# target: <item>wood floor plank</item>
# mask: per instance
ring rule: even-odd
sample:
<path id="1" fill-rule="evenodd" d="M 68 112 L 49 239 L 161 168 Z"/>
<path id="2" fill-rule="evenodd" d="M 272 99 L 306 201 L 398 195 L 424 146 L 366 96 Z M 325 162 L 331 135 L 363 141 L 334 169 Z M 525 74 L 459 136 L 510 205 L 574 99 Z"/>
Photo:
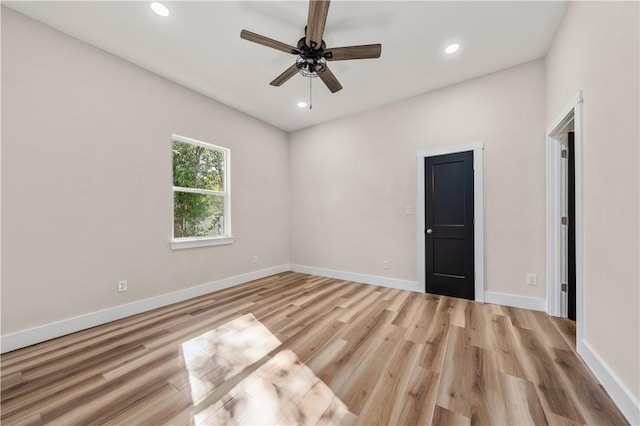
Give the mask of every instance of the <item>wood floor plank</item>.
<path id="1" fill-rule="evenodd" d="M 490 424 L 543 425 L 626 424 L 626 420 L 575 351 L 575 323 L 533 311 L 362 284 L 292 272 L 286 272 L 108 323 L 0 356 L 0 423 L 5 424 L 92 424 L 131 425 L 253 421 L 262 413 L 271 413 L 275 422 L 290 424 L 433 425 Z M 288 354 L 289 367 L 281 367 L 282 354 Z M 269 403 L 253 399 L 261 396 L 271 398 Z M 258 327 L 249 332 L 249 323 Z"/>
<path id="2" fill-rule="evenodd" d="M 337 338 L 330 341 L 308 359 L 307 364 L 317 375 L 319 371 L 324 371 L 327 369 L 331 368 L 331 364 L 333 364 L 340 354 L 344 352 L 349 342 L 340 338 Z"/>
<path id="3" fill-rule="evenodd" d="M 290 334 L 293 330 L 305 328 L 306 326 L 319 320 L 334 308 L 338 308 L 339 303 L 338 300 L 345 291 L 331 288 L 328 293 L 322 292 L 316 297 L 306 298 L 304 303 L 299 306 L 305 311 L 298 314 L 293 313 L 288 315 L 290 317 L 288 323 L 280 328 L 275 328 L 279 333 Z M 340 317 L 343 317 L 346 310 L 341 308 L 335 312 L 341 312 Z M 313 301 L 313 305 L 309 303 Z"/>
<path id="4" fill-rule="evenodd" d="M 533 383 L 529 381 L 506 374 L 503 375 L 505 400 L 508 414 L 508 423 L 518 425 L 538 425 L 545 426 L 549 424 L 548 419 L 539 400 Z"/>
<path id="5" fill-rule="evenodd" d="M 507 317 L 511 320 L 512 325 L 517 328 L 532 329 L 530 322 L 529 311 L 512 307 L 501 307 Z"/>
<path id="6" fill-rule="evenodd" d="M 406 301 L 408 299 L 413 296 L 413 292 L 400 291 L 399 289 L 395 296 L 387 299 L 386 300 L 391 302 L 387 309 L 394 312 L 399 312 L 399 311 Z"/>
<path id="7" fill-rule="evenodd" d="M 516 328 L 519 338 L 520 343 L 519 358 L 522 359 L 522 364 L 525 368 L 525 373 L 530 380 L 534 382 L 545 410 L 583 424 L 586 422 L 577 407 L 577 403 L 573 399 L 567 387 L 560 378 L 559 373 L 550 355 L 542 345 L 532 330 L 521 328 Z"/>
<path id="8" fill-rule="evenodd" d="M 501 371 L 506 374 L 527 380 L 524 370 L 518 357 L 517 346 L 517 335 L 508 317 L 501 315 L 494 315 L 492 320 L 494 340 L 496 345 L 496 350 L 499 358 Z"/>
<path id="9" fill-rule="evenodd" d="M 166 384 L 140 398 L 132 404 L 128 404 L 124 407 L 120 407 L 111 413 L 107 412 L 104 419 L 100 422 L 106 425 L 117 426 L 125 424 L 143 424 L 148 417 L 150 412 L 153 412 L 163 407 L 161 403 L 165 400 L 177 397 L 178 391 L 170 385 Z"/>
<path id="10" fill-rule="evenodd" d="M 1 414 L 2 424 L 15 424 L 20 423 L 22 419 L 36 415 L 41 419 L 41 414 L 51 410 L 55 410 L 57 406 L 64 406 L 71 405 L 82 396 L 96 392 L 100 389 L 105 387 L 107 383 L 105 379 L 99 375 L 95 375 L 74 386 L 68 387 L 63 391 L 55 394 L 55 397 L 47 398 L 43 398 L 36 394 L 29 394 L 32 398 L 23 403 L 22 399 L 12 400 L 13 404 L 8 404 L 6 409 L 3 404 Z"/>
<path id="11" fill-rule="evenodd" d="M 329 385 L 335 392 L 342 387 L 348 380 L 354 368 L 362 362 L 370 351 L 374 350 L 380 345 L 386 334 L 388 325 L 387 321 L 392 314 L 388 311 L 382 311 L 376 318 L 370 328 L 363 334 L 355 338 L 350 339 L 347 337 L 347 344 L 332 363 L 321 371 L 315 371 L 319 378 Z"/>
<path id="12" fill-rule="evenodd" d="M 125 337 L 106 345 L 97 345 L 87 348 L 81 353 L 70 355 L 57 359 L 53 362 L 44 363 L 40 365 L 33 366 L 22 371 L 24 381 L 34 381 L 38 379 L 49 381 L 58 379 L 62 372 L 65 375 L 72 374 L 90 365 L 98 364 L 123 352 L 141 347 L 141 341 L 169 335 L 166 330 L 150 330 L 148 331 Z"/>
<path id="13" fill-rule="evenodd" d="M 570 384 L 569 391 L 574 395 L 578 402 L 577 406 L 581 413 L 587 424 L 602 424 L 609 423 L 619 425 L 627 424 L 626 420 L 621 414 L 603 389 L 599 387 L 594 388 L 588 385 L 595 381 L 595 378 L 585 367 L 582 360 L 571 350 L 554 349 L 551 350 L 554 356 L 554 360 L 566 382 Z"/>
<path id="14" fill-rule="evenodd" d="M 40 379 L 35 381 L 23 383 L 2 393 L 2 417 L 9 416 L 17 413 L 36 410 L 44 404 L 54 395 L 59 401 L 67 398 L 72 399 L 76 396 L 87 392 L 102 385 L 104 378 L 101 373 L 105 369 L 114 368 L 128 363 L 140 357 L 148 352 L 146 348 L 139 346 L 131 349 L 109 359 L 72 374 L 65 375 L 54 382 L 50 382 Z"/>
<path id="15" fill-rule="evenodd" d="M 336 307 L 320 320 L 308 326 L 301 330 L 292 337 L 283 342 L 286 346 L 295 352 L 304 363 L 315 354 L 334 337 L 340 334 L 342 330 L 346 327 L 346 324 L 336 320 L 342 313 L 343 309 Z"/>
<path id="16" fill-rule="evenodd" d="M 383 376 L 377 383 L 371 394 L 358 419 L 358 424 L 363 425 L 385 425 L 390 424 L 391 417 L 394 409 L 401 401 L 404 391 L 408 384 L 410 377 L 409 373 L 417 366 L 419 356 L 422 349 L 421 346 L 409 341 L 404 341 L 399 347 L 395 354 L 389 363 L 389 367 L 382 372 Z M 392 400 L 396 402 L 388 403 L 384 400 Z"/>
<path id="17" fill-rule="evenodd" d="M 415 296 L 407 299 L 406 303 L 401 307 L 398 313 L 393 320 L 391 324 L 407 329 L 410 327 L 413 321 L 416 321 L 416 317 L 420 312 L 421 308 L 423 308 L 425 302 L 421 296 Z"/>
<path id="18" fill-rule="evenodd" d="M 450 324 L 463 328 L 472 325 L 467 323 L 467 317 L 466 313 L 469 312 L 467 308 L 471 302 L 466 300 L 461 299 L 456 302 L 453 308 L 450 313 Z"/>
<path id="19" fill-rule="evenodd" d="M 24 426 L 39 426 L 44 424 L 41 419 L 39 414 L 32 414 L 9 421 L 5 421 L 5 424 L 8 424 Z"/>
<path id="20" fill-rule="evenodd" d="M 571 350 L 571 347 L 563 337 L 549 316 L 541 312 L 531 311 L 530 314 L 532 321 L 535 325 L 536 334 L 546 348 L 554 348 L 562 350 Z"/>
<path id="21" fill-rule="evenodd" d="M 328 295 L 335 296 L 335 291 L 347 292 L 343 281 L 327 279 L 324 281 L 319 282 L 315 284 L 321 287 L 315 291 L 311 290 L 292 300 L 291 304 L 303 307 L 311 305 L 311 302 L 317 301 L 322 299 Z"/>
<path id="22" fill-rule="evenodd" d="M 351 365 L 345 365 L 345 370 L 349 372 L 349 380 L 341 386 L 337 385 L 332 387 L 337 396 L 343 401 L 352 413 L 359 414 L 383 373 L 388 367 L 393 355 L 398 348 L 404 334 L 405 330 L 394 326 L 390 326 L 382 339 L 382 342 L 375 351 L 369 351 L 361 361 L 354 357 L 351 361 L 355 363 Z M 346 374 L 342 375 L 340 377 L 346 377 Z"/>
<path id="23" fill-rule="evenodd" d="M 403 397 L 393 408 L 390 424 L 421 425 L 430 424 L 433 417 L 440 380 L 439 373 L 418 366 L 411 372 L 411 376 L 407 385 L 404 391 Z"/>
<path id="24" fill-rule="evenodd" d="M 456 302 L 461 299 L 452 298 L 448 297 L 440 297 L 437 299 L 438 303 L 437 311 L 440 312 L 452 313 L 456 305 Z"/>
<path id="25" fill-rule="evenodd" d="M 582 424 L 553 413 L 548 413 L 549 423 L 550 425 L 557 426 L 586 426 Z M 606 424 L 609 425 L 609 423 Z"/>
<path id="26" fill-rule="evenodd" d="M 437 404 L 434 411 L 433 424 L 437 425 L 446 426 L 462 426 L 471 425 L 471 419 L 460 414 L 442 407 Z"/>
<path id="27" fill-rule="evenodd" d="M 450 330 L 449 313 L 445 312 L 436 312 L 431 321 L 424 344 L 424 348 L 420 360 L 419 365 L 424 368 L 439 372 L 441 373 L 447 347 L 449 330 Z"/>
<path id="28" fill-rule="evenodd" d="M 455 368 L 443 368 L 441 374 L 437 401 L 437 405 L 453 412 L 458 413 L 467 418 L 471 417 L 472 388 L 474 379 L 477 373 L 478 359 L 481 355 L 480 348 L 467 345 L 466 340 L 466 329 L 455 326 L 450 326 L 449 333 L 449 341 L 447 345 L 446 360 L 456 366 Z"/>
<path id="29" fill-rule="evenodd" d="M 493 329 L 492 314 L 488 306 L 479 304 L 475 302 L 469 302 L 466 304 L 465 315 L 465 320 L 466 326 L 470 331 L 469 335 L 470 339 L 470 344 L 485 349 L 492 350 L 496 350 L 496 340 L 493 335 Z"/>
<path id="30" fill-rule="evenodd" d="M 340 306 L 345 308 L 345 313 L 337 320 L 344 322 L 349 322 L 358 317 L 364 308 L 370 306 L 376 302 L 383 299 L 380 296 L 379 292 L 374 289 L 361 298 L 356 302 L 352 303 L 348 303 L 347 306 Z"/>
<path id="31" fill-rule="evenodd" d="M 480 356 L 474 360 L 476 365 L 471 397 L 471 413 L 470 417 L 473 424 L 485 424 L 500 425 L 509 423 L 508 412 L 505 402 L 506 398 L 503 379 L 503 375 L 500 370 L 499 365 L 498 356 L 494 351 L 478 348 L 476 353 Z"/>
<path id="32" fill-rule="evenodd" d="M 22 371 L 19 371 L 7 374 L 2 378 L 1 387 L 2 392 L 4 392 L 11 387 L 21 384 L 23 381 Z"/>
<path id="33" fill-rule="evenodd" d="M 433 322 L 433 318 L 436 314 L 437 305 L 434 303 L 429 301 L 424 298 L 417 298 L 420 302 L 418 308 L 413 315 L 407 326 L 407 329 L 405 339 L 417 343 L 421 343 L 427 340 L 431 323 Z"/>
<path id="34" fill-rule="evenodd" d="M 575 321 L 570 320 L 566 318 L 553 317 L 549 317 L 549 318 L 562 336 L 566 343 L 568 344 L 572 351 L 576 352 L 576 326 Z"/>
<path id="35" fill-rule="evenodd" d="M 163 362 L 147 367 L 145 371 L 123 382 L 119 381 L 108 381 L 102 386 L 90 393 L 86 393 L 79 397 L 67 402 L 67 404 L 55 404 L 42 411 L 41 415 L 44 422 L 54 422 L 58 424 L 88 424 L 103 417 L 107 417 L 115 411 L 128 406 L 128 402 L 134 402 L 161 387 L 166 385 L 165 380 L 168 377 L 180 367 L 176 358 L 168 358 Z"/>

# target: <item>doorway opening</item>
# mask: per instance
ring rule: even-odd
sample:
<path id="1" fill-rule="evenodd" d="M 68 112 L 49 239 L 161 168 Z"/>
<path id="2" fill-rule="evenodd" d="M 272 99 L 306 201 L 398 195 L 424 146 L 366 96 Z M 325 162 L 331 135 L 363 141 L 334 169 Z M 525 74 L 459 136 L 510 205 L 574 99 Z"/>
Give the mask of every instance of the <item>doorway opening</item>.
<path id="1" fill-rule="evenodd" d="M 575 274 L 576 270 L 575 257 L 575 120 L 572 114 L 570 119 L 563 128 L 559 130 L 556 136 L 560 142 L 561 155 L 560 166 L 560 277 L 561 284 L 560 295 L 560 317 L 576 320 L 576 285 Z"/>
<path id="2" fill-rule="evenodd" d="M 581 91 L 562 112 L 560 116 L 547 130 L 547 304 L 547 310 L 550 315 L 576 320 L 576 340 L 580 341 L 584 334 L 583 325 L 583 291 L 584 285 L 583 264 L 583 221 L 582 198 L 583 173 L 582 162 L 583 153 L 582 132 L 582 96 Z"/>

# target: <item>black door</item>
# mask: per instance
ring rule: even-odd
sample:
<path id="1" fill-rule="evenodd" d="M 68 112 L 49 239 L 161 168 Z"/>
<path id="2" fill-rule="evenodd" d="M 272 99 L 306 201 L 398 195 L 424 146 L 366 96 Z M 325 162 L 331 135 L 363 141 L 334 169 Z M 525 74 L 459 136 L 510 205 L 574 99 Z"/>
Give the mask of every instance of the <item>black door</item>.
<path id="1" fill-rule="evenodd" d="M 575 209 L 575 158 L 574 149 L 575 145 L 574 138 L 574 132 L 568 132 L 568 183 L 567 187 L 568 203 L 568 258 L 567 256 L 568 266 L 567 276 L 568 282 L 568 318 L 576 321 L 576 254 Z"/>
<path id="2" fill-rule="evenodd" d="M 473 223 L 474 207 L 473 151 L 458 153 L 425 158 L 425 218 L 426 292 L 474 300 L 474 227 Z"/>

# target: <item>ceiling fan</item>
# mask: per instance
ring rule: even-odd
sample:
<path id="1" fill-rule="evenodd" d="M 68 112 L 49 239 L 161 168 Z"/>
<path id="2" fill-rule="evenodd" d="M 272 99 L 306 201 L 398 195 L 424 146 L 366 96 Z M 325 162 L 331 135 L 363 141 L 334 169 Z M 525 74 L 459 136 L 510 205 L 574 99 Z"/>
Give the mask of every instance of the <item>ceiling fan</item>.
<path id="1" fill-rule="evenodd" d="M 305 29 L 305 36 L 298 41 L 296 47 L 269 38 L 246 30 L 241 31 L 240 38 L 298 56 L 296 62 L 271 82 L 271 86 L 280 86 L 297 73 L 310 77 L 319 77 L 332 93 L 342 90 L 342 86 L 327 65 L 325 61 L 333 61 L 357 59 L 379 58 L 381 54 L 381 44 L 360 45 L 334 48 L 326 48 L 326 44 L 322 38 L 327 17 L 330 0 L 310 0 L 309 4 L 307 25 Z"/>

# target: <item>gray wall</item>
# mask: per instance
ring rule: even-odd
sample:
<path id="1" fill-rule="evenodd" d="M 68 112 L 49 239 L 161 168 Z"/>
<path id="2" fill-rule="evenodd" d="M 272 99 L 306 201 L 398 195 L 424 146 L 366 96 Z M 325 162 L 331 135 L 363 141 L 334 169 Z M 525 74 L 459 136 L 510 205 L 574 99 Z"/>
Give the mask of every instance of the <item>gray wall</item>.
<path id="1" fill-rule="evenodd" d="M 484 142 L 485 286 L 486 291 L 541 298 L 545 298 L 545 214 L 544 61 L 538 60 L 396 103 L 382 108 L 296 132 L 290 136 L 291 202 L 291 263 L 322 268 L 409 280 L 417 280 L 416 159 L 417 151 L 480 141 Z M 526 286 L 527 272 L 538 273 L 538 287 Z M 410 216 L 404 214 L 405 205 L 412 205 L 414 214 Z M 390 270 L 383 270 L 383 260 L 389 260 Z"/>
<path id="2" fill-rule="evenodd" d="M 43 25 L 9 9 L 2 8 L 2 335 L 264 268 L 288 263 L 288 174 L 287 134 L 277 129 Z M 172 229 L 172 198 L 171 137 L 174 133 L 231 148 L 232 214 L 235 243 L 231 245 L 172 251 L 169 245 Z M 116 294 L 116 281 L 128 279 L 129 292 Z M 261 259 L 256 266 L 251 261 L 255 254 Z"/>

